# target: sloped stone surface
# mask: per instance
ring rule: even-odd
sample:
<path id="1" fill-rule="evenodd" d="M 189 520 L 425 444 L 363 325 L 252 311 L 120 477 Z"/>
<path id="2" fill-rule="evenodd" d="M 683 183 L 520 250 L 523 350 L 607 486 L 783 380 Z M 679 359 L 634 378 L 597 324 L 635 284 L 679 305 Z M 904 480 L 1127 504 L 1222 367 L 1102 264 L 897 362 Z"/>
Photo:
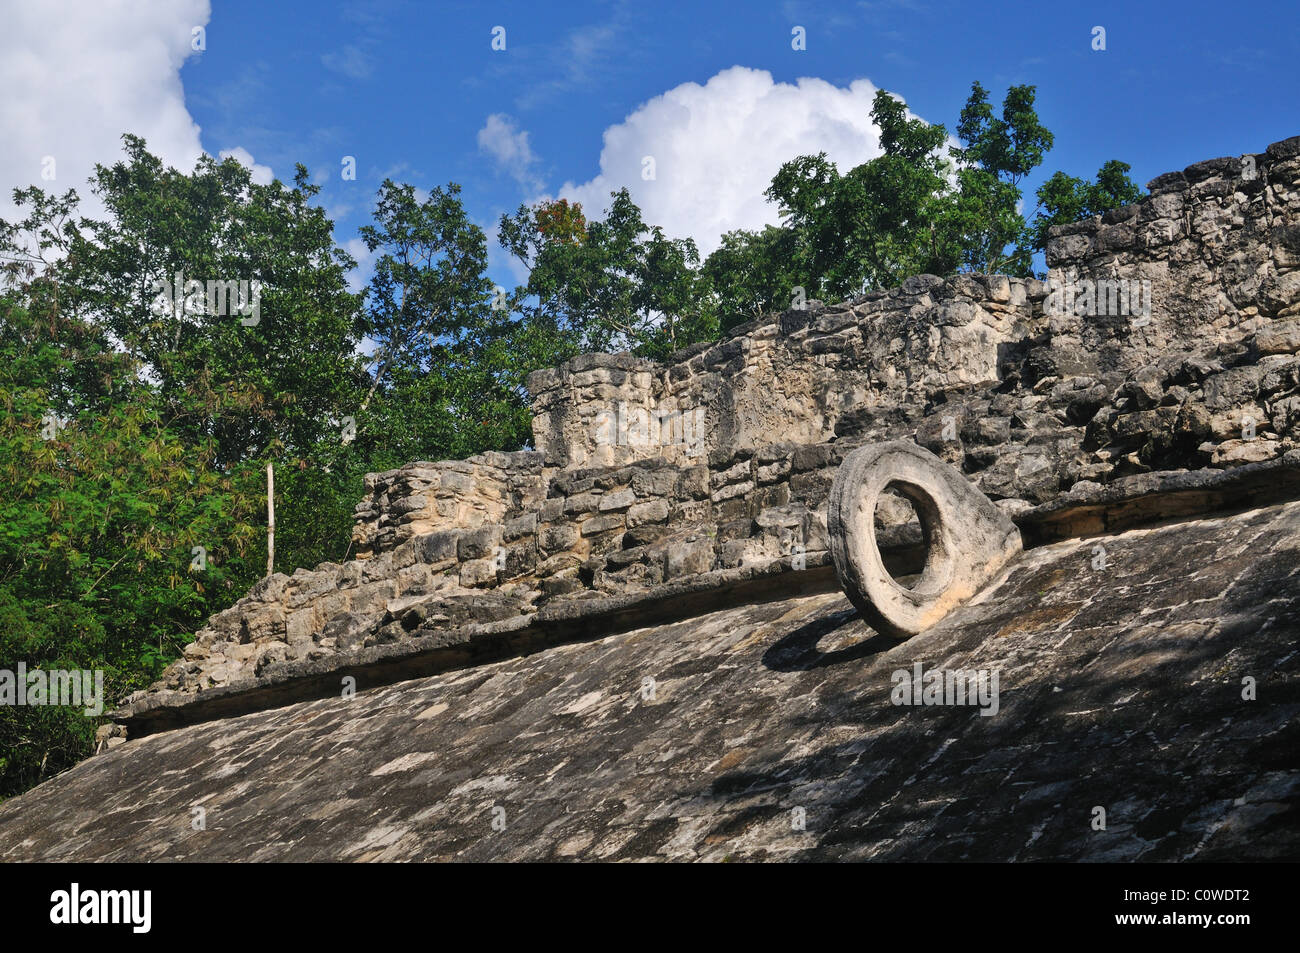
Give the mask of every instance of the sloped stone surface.
<path id="1" fill-rule="evenodd" d="M 0 806 L 0 858 L 8 860 L 542 860 L 546 859 L 1203 860 L 1300 859 L 1300 651 L 1300 502 L 1053 545 L 1029 551 L 984 595 L 909 642 L 897 644 L 866 629 L 843 596 L 831 593 L 750 605 L 360 693 L 355 698 L 314 701 L 179 729 L 123 744 Z M 891 705 L 892 672 L 931 667 L 999 672 L 998 713 L 984 717 L 976 707 Z M 207 810 L 207 830 L 190 829 L 195 806 Z M 1095 806 L 1106 809 L 1106 831 L 1091 829 Z M 1245 677 L 1256 679 L 1257 701 L 1242 700 Z M 796 807 L 806 813 L 806 830 L 791 829 Z"/>

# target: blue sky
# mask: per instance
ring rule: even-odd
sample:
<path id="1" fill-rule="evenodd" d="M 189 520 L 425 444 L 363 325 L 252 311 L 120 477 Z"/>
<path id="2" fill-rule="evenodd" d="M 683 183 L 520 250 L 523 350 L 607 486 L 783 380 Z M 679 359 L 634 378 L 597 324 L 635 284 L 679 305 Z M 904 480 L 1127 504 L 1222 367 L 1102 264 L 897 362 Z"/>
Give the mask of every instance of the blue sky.
<path id="1" fill-rule="evenodd" d="M 914 0 L 850 3 L 468 3 L 176 0 L 133 29 L 93 29 L 47 5 L 39 16 L 8 0 L 17 26 L 3 46 L 23 45 L 23 30 L 86 31 L 65 41 L 103 46 L 104 66 L 80 82 L 49 74 L 44 85 L 71 84 L 40 127 L 29 117 L 0 121 L 23 160 L 0 165 L 6 194 L 55 138 L 73 170 L 117 158 L 107 133 L 114 123 L 146 135 L 165 157 L 181 165 L 194 140 L 212 155 L 229 150 L 287 180 L 298 161 L 317 175 L 342 242 L 354 240 L 384 176 L 425 188 L 456 180 L 470 214 L 485 228 L 521 202 L 560 193 L 594 203 L 618 185 L 629 185 L 651 220 L 710 249 L 719 231 L 773 217 L 759 195 L 775 165 L 800 153 L 826 150 L 845 167 L 876 152 L 865 113 L 875 87 L 895 91 L 920 118 L 953 126 L 973 79 L 983 82 L 998 103 L 1009 84 L 1035 84 L 1040 115 L 1057 142 L 1025 194 L 1055 169 L 1089 177 L 1110 157 L 1128 161 L 1138 182 L 1204 158 L 1260 150 L 1270 142 L 1300 133 L 1300 12 L 1289 3 L 993 4 Z M 169 55 L 131 87 L 129 63 L 147 63 L 146 26 L 163 39 Z M 658 152 L 658 179 L 642 181 L 636 159 Z M 494 247 L 493 277 L 505 284 L 517 280 Z M 206 50 L 189 51 L 189 23 L 204 25 Z M 77 142 L 70 127 L 98 124 L 106 133 Z M 339 179 L 344 155 L 357 158 L 357 181 Z M 806 51 L 790 47 L 795 25 L 806 28 Z M 491 49 L 494 26 L 506 27 L 506 50 Z M 155 104 L 149 96 L 174 79 L 171 99 Z M 1105 27 L 1106 50 L 1092 50 L 1094 26 Z M 127 89 L 118 97 L 112 88 L 120 71 Z M 97 113 L 78 119 L 77 102 Z"/>

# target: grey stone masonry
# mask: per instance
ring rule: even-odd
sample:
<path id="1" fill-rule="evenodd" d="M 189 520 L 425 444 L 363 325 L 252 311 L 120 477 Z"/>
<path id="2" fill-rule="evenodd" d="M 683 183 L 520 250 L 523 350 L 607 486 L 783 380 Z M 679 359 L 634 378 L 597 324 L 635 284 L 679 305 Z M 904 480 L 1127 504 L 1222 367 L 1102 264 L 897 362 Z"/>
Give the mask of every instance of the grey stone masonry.
<path id="1" fill-rule="evenodd" d="M 516 626 L 545 612 L 571 619 L 694 580 L 732 580 L 775 567 L 792 574 L 827 572 L 827 495 L 842 459 L 863 444 L 912 440 L 951 466 L 1027 532 L 1094 525 L 1103 503 L 1133 513 L 1153 504 L 1114 497 L 1114 487 L 1300 460 L 1300 136 L 1247 157 L 1210 160 L 1155 179 L 1142 202 L 1050 233 L 1046 281 L 992 275 L 920 276 L 852 301 L 775 314 L 737 329 L 726 341 L 692 346 L 662 364 L 626 355 L 585 355 L 531 376 L 535 450 L 408 466 L 367 478 L 367 497 L 357 506 L 353 559 L 265 579 L 234 606 L 213 617 L 156 685 L 126 702 L 121 721 L 163 703 L 183 705 L 209 692 L 253 691 L 305 666 L 339 664 L 362 654 L 487 627 Z M 906 500 L 883 496 L 874 516 L 883 551 L 901 564 L 924 556 L 918 523 Z"/>

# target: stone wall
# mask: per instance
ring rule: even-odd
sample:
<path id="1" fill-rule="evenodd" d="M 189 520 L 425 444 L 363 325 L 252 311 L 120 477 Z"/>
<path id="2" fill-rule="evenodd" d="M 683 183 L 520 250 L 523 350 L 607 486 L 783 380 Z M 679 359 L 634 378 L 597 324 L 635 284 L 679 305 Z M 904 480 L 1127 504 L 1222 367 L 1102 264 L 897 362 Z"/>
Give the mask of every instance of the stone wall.
<path id="1" fill-rule="evenodd" d="M 536 451 L 415 464 L 368 478 L 368 497 L 357 507 L 356 560 L 270 577 L 210 623 L 150 692 L 192 694 L 273 676 L 280 664 L 327 658 L 464 626 L 498 623 L 556 606 L 645 591 L 694 576 L 779 563 L 794 571 L 826 564 L 826 496 L 843 455 L 863 443 L 912 438 L 957 467 L 998 505 L 1018 519 L 1058 499 L 1083 500 L 1118 481 L 1164 471 L 1228 468 L 1280 458 L 1300 444 L 1300 147 L 1299 136 L 1249 158 L 1212 160 L 1154 180 L 1150 198 L 1102 217 L 1057 229 L 1049 239 L 1047 281 L 976 275 L 921 276 L 855 301 L 774 315 L 740 328 L 727 341 L 690 347 L 663 365 L 625 355 L 588 355 L 531 376 Z M 1062 314 L 1060 290 L 1120 280 L 1151 292 L 1138 314 Z M 885 542 L 903 558 L 919 544 L 919 531 L 902 502 L 877 511 Z"/>
<path id="2" fill-rule="evenodd" d="M 534 442 L 550 464 L 561 467 L 615 466 L 658 456 L 682 463 L 723 461 L 774 442 L 774 434 L 787 442 L 814 444 L 833 439 L 841 419 L 865 407 L 886 407 L 919 400 L 951 388 L 997 382 L 1000 354 L 1033 332 L 1033 300 L 1046 296 L 1041 282 L 995 276 L 915 277 L 897 288 L 827 308 L 814 301 L 807 310 L 791 311 L 738 328 L 727 341 L 685 349 L 664 366 L 626 355 L 583 355 L 556 369 L 537 371 L 528 380 L 534 399 Z"/>
<path id="3" fill-rule="evenodd" d="M 1104 377 L 1118 385 L 1137 369 L 1170 363 L 1175 355 L 1231 354 L 1233 344 L 1257 345 L 1261 356 L 1293 352 L 1300 302 L 1300 136 L 1251 156 L 1206 161 L 1152 180 L 1148 199 L 1105 215 L 1054 230 L 1047 247 L 1047 282 L 997 276 L 913 277 L 897 288 L 827 308 L 817 303 L 743 327 L 728 342 L 689 348 L 664 367 L 625 355 L 588 355 L 531 376 L 535 444 L 554 466 L 609 466 L 663 454 L 679 460 L 690 447 L 654 438 L 653 420 L 706 408 L 705 428 L 695 428 L 695 441 L 712 462 L 771 443 L 773 433 L 800 444 L 833 440 L 847 419 L 944 402 L 948 394 L 996 383 L 1006 392 L 1046 387 L 1053 377 L 1086 392 Z M 1150 285 L 1150 320 L 1144 324 L 1121 314 L 1064 314 L 1048 299 L 1056 286 L 1118 281 Z M 606 423 L 612 419 L 650 420 L 651 425 L 618 428 L 612 441 Z"/>
<path id="4" fill-rule="evenodd" d="M 420 535 L 451 528 L 473 528 L 502 521 L 507 514 L 534 507 L 544 494 L 541 455 L 526 452 L 514 453 L 491 452 L 462 461 L 414 462 L 398 469 L 375 474 L 366 474 L 365 483 L 368 494 L 356 507 L 352 541 L 358 560 L 392 549 Z"/>

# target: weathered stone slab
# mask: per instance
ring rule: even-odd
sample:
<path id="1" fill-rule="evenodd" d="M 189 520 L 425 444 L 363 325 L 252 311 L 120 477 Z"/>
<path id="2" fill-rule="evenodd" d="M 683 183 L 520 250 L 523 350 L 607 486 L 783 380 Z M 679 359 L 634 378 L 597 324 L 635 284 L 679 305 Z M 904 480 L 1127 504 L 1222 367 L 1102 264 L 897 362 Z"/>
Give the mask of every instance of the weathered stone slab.
<path id="1" fill-rule="evenodd" d="M 628 602 L 625 632 L 504 658 L 499 654 L 529 623 L 480 642 L 466 633 L 444 634 L 442 651 L 477 667 L 405 674 L 401 683 L 359 682 L 356 696 L 340 697 L 341 669 L 322 674 L 322 695 L 147 737 L 104 739 L 108 750 L 0 807 L 0 861 L 487 861 L 614 860 L 703 861 L 1294 861 L 1299 859 L 1300 685 L 1300 503 L 1029 550 L 993 590 L 905 644 L 878 637 L 835 590 L 717 608 L 691 604 L 676 623 L 650 619 Z M 998 673 L 997 705 L 896 704 L 897 681 L 920 668 Z M 207 809 L 207 832 L 195 833 L 188 822 L 195 803 Z M 497 806 L 507 812 L 508 835 L 492 829 Z M 1105 570 L 1091 568 L 1098 544 L 1110 555 Z M 1106 830 L 1092 825 L 1094 805 L 1106 809 Z M 556 619 L 557 633 L 581 619 Z M 1258 694 L 1243 698 L 1247 678 Z"/>

